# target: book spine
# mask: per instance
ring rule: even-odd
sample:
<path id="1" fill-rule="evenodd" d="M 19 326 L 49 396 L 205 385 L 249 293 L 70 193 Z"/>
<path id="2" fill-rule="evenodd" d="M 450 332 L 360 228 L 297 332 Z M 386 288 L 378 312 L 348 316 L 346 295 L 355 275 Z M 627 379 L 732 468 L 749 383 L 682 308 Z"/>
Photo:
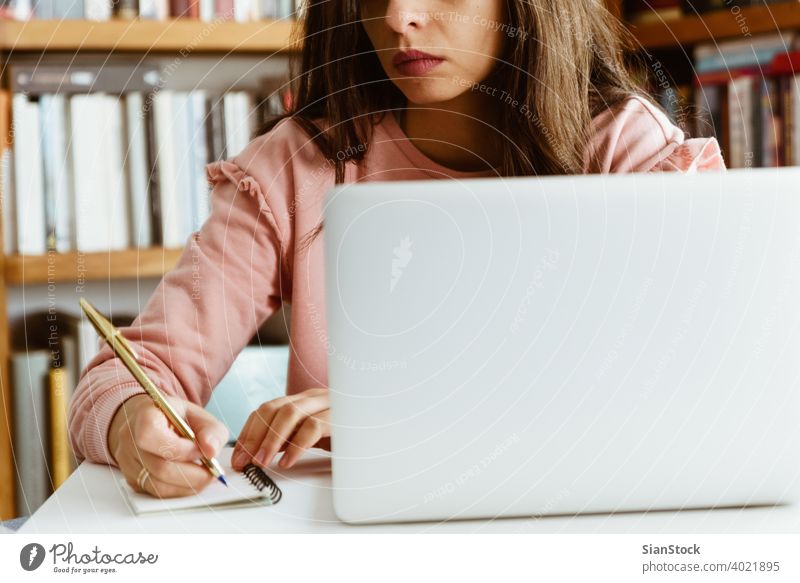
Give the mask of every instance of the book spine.
<path id="1" fill-rule="evenodd" d="M 162 245 L 162 232 L 160 180 L 160 173 L 158 161 L 158 150 L 157 133 L 154 104 L 155 94 L 149 92 L 145 105 L 145 128 L 147 147 L 147 177 L 150 206 L 150 232 L 153 245 Z"/>
<path id="2" fill-rule="evenodd" d="M 199 0 L 170 0 L 170 15 L 174 18 L 197 19 L 199 18 Z"/>
<path id="3" fill-rule="evenodd" d="M 9 12 L 14 20 L 22 21 L 26 21 L 34 17 L 34 8 L 32 0 L 12 0 L 11 3 Z"/>
<path id="4" fill-rule="evenodd" d="M 226 134 L 223 101 L 219 96 L 209 97 L 210 117 L 210 122 L 208 125 L 208 130 L 209 136 L 208 140 L 211 145 L 209 152 L 210 157 L 208 162 L 225 159 L 227 155 L 225 141 Z"/>
<path id="5" fill-rule="evenodd" d="M 111 19 L 112 15 L 112 4 L 111 0 L 84 0 L 84 10 L 85 18 L 89 20 L 102 21 L 107 21 Z"/>
<path id="6" fill-rule="evenodd" d="M 129 206 L 128 201 L 127 182 L 124 170 L 123 161 L 124 112 L 121 100 L 116 95 L 105 95 L 104 100 L 107 113 L 106 131 L 104 135 L 107 147 L 105 164 L 108 175 L 107 192 L 110 197 L 109 206 L 110 213 L 107 218 L 110 229 L 109 237 L 110 249 L 115 250 L 124 250 L 131 246 L 130 233 L 128 227 Z"/>
<path id="7" fill-rule="evenodd" d="M 37 103 L 30 103 L 24 94 L 15 94 L 13 98 L 13 122 L 15 177 L 15 193 L 17 202 L 25 200 L 25 204 L 15 204 L 18 241 L 17 247 L 18 253 L 38 255 L 46 252 L 44 194 L 42 176 L 42 159 L 39 111 Z"/>
<path id="8" fill-rule="evenodd" d="M 116 18 L 124 20 L 133 20 L 137 18 L 139 13 L 138 0 L 113 0 L 113 13 Z"/>
<path id="9" fill-rule="evenodd" d="M 3 232 L 4 254 L 16 253 L 16 228 L 14 202 L 13 154 L 11 144 L 11 92 L 6 89 L 0 89 L 0 212 L 2 216 L 2 222 L 1 227 Z"/>
<path id="10" fill-rule="evenodd" d="M 728 158 L 731 168 L 742 168 L 746 165 L 745 142 L 746 128 L 748 124 L 747 118 L 751 110 L 749 102 L 749 80 L 740 78 L 730 82 L 728 90 L 729 120 L 729 154 Z"/>
<path id="11" fill-rule="evenodd" d="M 276 12 L 277 4 L 277 0 L 259 0 L 260 6 L 260 15 L 262 19 L 275 19 L 277 15 Z"/>
<path id="12" fill-rule="evenodd" d="M 33 10 L 35 18 L 40 19 L 51 19 L 55 18 L 54 9 L 55 0 L 36 0 L 33 6 Z"/>
<path id="13" fill-rule="evenodd" d="M 46 187 L 46 215 L 48 247 L 62 253 L 71 250 L 73 237 L 71 216 L 72 201 L 70 185 L 71 180 L 68 169 L 66 135 L 66 101 L 64 95 L 43 95 L 40 99 L 42 122 L 43 156 L 44 166 L 44 180 Z"/>
<path id="14" fill-rule="evenodd" d="M 139 16 L 141 19 L 154 20 L 165 20 L 169 18 L 170 14 L 170 0 L 139 0 Z"/>
<path id="15" fill-rule="evenodd" d="M 251 0 L 234 0 L 234 20 L 238 22 L 246 22 L 250 20 L 252 11 Z"/>
<path id="16" fill-rule="evenodd" d="M 791 127 L 789 135 L 792 142 L 793 164 L 800 167 L 800 73 L 790 78 L 791 90 Z"/>
<path id="17" fill-rule="evenodd" d="M 54 18 L 59 19 L 84 19 L 84 6 L 82 0 L 57 1 L 54 2 Z"/>
<path id="18" fill-rule="evenodd" d="M 145 121 L 143 117 L 143 97 L 141 93 L 136 92 L 125 95 L 124 106 L 126 118 L 125 128 L 126 144 L 126 173 L 128 180 L 128 190 L 130 194 L 129 205 L 129 224 L 133 246 L 140 248 L 146 248 L 152 245 L 150 212 L 151 206 L 149 198 L 148 185 L 147 146 Z"/>
<path id="19" fill-rule="evenodd" d="M 174 159 L 176 163 L 176 183 L 174 191 L 174 212 L 177 224 L 177 238 L 174 242 L 173 247 L 181 247 L 185 242 L 186 238 L 190 235 L 193 216 L 192 208 L 193 188 L 193 145 L 191 129 L 191 101 L 189 92 L 174 92 L 173 97 L 173 118 L 174 122 L 172 146 L 174 150 Z"/>
<path id="20" fill-rule="evenodd" d="M 67 385 L 67 373 L 65 369 L 59 366 L 58 368 L 51 368 L 48 372 L 49 408 L 50 466 L 50 473 L 53 491 L 60 487 L 69 476 L 72 470 L 71 456 L 69 446 L 69 441 L 67 417 L 68 408 Z"/>
<path id="21" fill-rule="evenodd" d="M 106 163 L 107 149 L 106 138 L 108 118 L 103 94 L 73 95 L 70 100 L 72 167 L 73 184 L 76 249 L 83 252 L 109 251 L 111 224 L 109 220 L 108 164 Z"/>
<path id="22" fill-rule="evenodd" d="M 180 228 L 178 215 L 176 186 L 177 174 L 175 155 L 173 92 L 169 90 L 162 90 L 155 95 L 154 108 L 157 144 L 159 180 L 161 235 L 162 245 L 167 248 L 173 248 L 181 245 Z"/>
<path id="23" fill-rule="evenodd" d="M 199 7 L 199 17 L 201 21 L 206 22 L 210 22 L 215 20 L 214 0 L 200 0 Z"/>
<path id="24" fill-rule="evenodd" d="M 50 354 L 48 350 L 16 351 L 12 356 L 11 365 L 14 393 L 14 436 L 13 445 L 17 471 L 16 510 L 21 515 L 30 515 L 44 503 L 50 492 L 47 468 L 47 418 L 46 379 L 50 361 Z"/>
<path id="25" fill-rule="evenodd" d="M 51 96 L 45 95 L 39 98 L 40 111 L 39 116 L 41 125 L 40 130 L 42 138 L 43 178 L 46 248 L 54 251 L 56 247 L 56 228 L 55 224 L 56 216 L 55 207 L 56 171 L 57 159 L 53 150 L 55 149 L 53 125 L 53 106 Z"/>
<path id="26" fill-rule="evenodd" d="M 778 98 L 780 102 L 780 126 L 778 150 L 778 166 L 786 166 L 791 164 L 791 118 L 791 97 L 789 81 L 790 77 L 787 75 L 782 75 L 778 81 Z"/>
<path id="27" fill-rule="evenodd" d="M 205 172 L 205 166 L 208 160 L 208 152 L 205 133 L 207 116 L 205 91 L 197 90 L 191 93 L 192 117 L 193 121 L 192 126 L 193 133 L 192 140 L 194 147 L 193 171 L 194 177 L 193 218 L 192 231 L 198 231 L 209 215 L 209 189 Z"/>
<path id="28" fill-rule="evenodd" d="M 217 19 L 222 20 L 233 20 L 235 12 L 234 0 L 215 0 L 215 11 Z"/>

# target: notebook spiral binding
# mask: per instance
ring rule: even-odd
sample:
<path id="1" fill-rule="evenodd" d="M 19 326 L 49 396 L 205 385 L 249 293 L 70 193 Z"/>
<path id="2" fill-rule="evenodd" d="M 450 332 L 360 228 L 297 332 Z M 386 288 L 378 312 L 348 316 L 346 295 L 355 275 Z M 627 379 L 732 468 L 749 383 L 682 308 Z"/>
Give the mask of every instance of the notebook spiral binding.
<path id="1" fill-rule="evenodd" d="M 242 472 L 255 487 L 261 492 L 267 487 L 269 497 L 273 505 L 278 503 L 282 496 L 282 491 L 266 473 L 260 467 L 251 463 L 246 466 Z"/>

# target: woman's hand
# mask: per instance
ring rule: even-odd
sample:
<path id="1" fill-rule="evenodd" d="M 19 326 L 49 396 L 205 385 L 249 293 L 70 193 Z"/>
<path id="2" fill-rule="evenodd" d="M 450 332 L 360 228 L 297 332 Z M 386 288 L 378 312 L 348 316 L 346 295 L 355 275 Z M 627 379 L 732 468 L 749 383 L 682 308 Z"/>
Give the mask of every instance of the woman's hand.
<path id="1" fill-rule="evenodd" d="M 108 438 L 109 449 L 115 461 L 122 471 L 128 484 L 137 492 L 146 492 L 156 497 L 167 498 L 191 495 L 205 488 L 214 477 L 205 466 L 194 462 L 200 458 L 200 450 L 195 442 L 179 435 L 166 416 L 147 395 L 137 395 L 126 400 L 116 413 L 110 426 Z M 222 423 L 202 407 L 188 401 L 168 396 L 167 400 L 186 421 L 195 433 L 200 447 L 207 457 L 215 457 L 228 438 L 228 430 Z"/>
<path id="2" fill-rule="evenodd" d="M 314 446 L 330 450 L 330 406 L 328 388 L 313 388 L 294 395 L 284 396 L 264 403 L 257 409 L 251 413 L 242 430 L 232 454 L 232 467 L 239 472 L 251 461 L 257 465 L 266 468 L 279 451 L 285 451 L 278 465 L 283 468 L 290 468 L 307 448 Z"/>

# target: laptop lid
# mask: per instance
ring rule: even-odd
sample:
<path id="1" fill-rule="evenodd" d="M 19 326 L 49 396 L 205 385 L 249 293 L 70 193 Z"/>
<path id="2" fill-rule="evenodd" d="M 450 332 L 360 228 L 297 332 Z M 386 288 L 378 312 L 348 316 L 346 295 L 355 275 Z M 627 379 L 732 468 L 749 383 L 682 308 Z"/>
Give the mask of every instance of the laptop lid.
<path id="1" fill-rule="evenodd" d="M 800 350 L 800 196 L 800 169 L 761 169 L 684 175 L 676 173 L 340 184 L 326 195 L 324 237 L 332 426 L 334 506 L 339 517 L 348 522 L 380 522 L 782 503 L 796 499 L 800 464 L 798 361 Z"/>

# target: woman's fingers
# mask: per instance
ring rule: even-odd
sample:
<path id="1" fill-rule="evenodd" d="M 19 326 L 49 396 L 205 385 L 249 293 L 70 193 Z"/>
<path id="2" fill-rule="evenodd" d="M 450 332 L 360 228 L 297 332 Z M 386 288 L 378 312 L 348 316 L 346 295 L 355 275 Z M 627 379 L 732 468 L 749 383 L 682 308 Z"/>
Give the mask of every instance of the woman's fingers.
<path id="1" fill-rule="evenodd" d="M 234 469 L 241 470 L 248 461 L 255 457 L 258 448 L 272 420 L 280 408 L 281 404 L 291 402 L 285 397 L 264 403 L 251 413 L 239 437 L 232 453 L 232 465 Z"/>
<path id="2" fill-rule="evenodd" d="M 177 461 L 191 461 L 199 457 L 200 453 L 198 448 L 192 440 L 179 436 L 165 415 L 160 409 L 153 405 L 142 410 L 133 421 L 132 430 L 132 439 L 136 448 L 169 459 Z"/>
<path id="3" fill-rule="evenodd" d="M 254 457 L 260 444 L 263 440 L 267 428 L 280 407 L 292 401 L 304 398 L 304 393 L 289 395 L 277 398 L 264 403 L 250 414 L 237 439 L 231 456 L 233 468 L 238 470 L 242 469 L 246 462 Z"/>
<path id="4" fill-rule="evenodd" d="M 174 462 L 140 450 L 138 454 L 125 447 L 119 461 L 120 467 L 128 483 L 135 491 L 145 493 L 162 498 L 180 497 L 193 495 L 202 490 L 215 478 L 203 467 L 190 462 Z M 140 486 L 138 482 L 143 467 L 147 469 L 147 477 Z"/>
<path id="5" fill-rule="evenodd" d="M 292 436 L 287 445 L 284 453 L 279 463 L 280 467 L 287 468 L 291 467 L 299 458 L 305 450 L 314 445 L 321 439 L 330 435 L 330 409 L 326 409 L 305 419 L 301 424 L 296 433 Z"/>
<path id="6" fill-rule="evenodd" d="M 196 435 L 199 446 L 205 456 L 210 458 L 216 456 L 222 447 L 228 441 L 228 431 L 225 425 L 218 420 L 212 414 L 202 407 L 193 403 L 189 403 L 185 412 L 185 419 Z"/>
<path id="7" fill-rule="evenodd" d="M 326 395 L 327 389 L 321 388 L 317 389 L 309 389 L 300 393 L 277 398 L 264 403 L 250 415 L 238 439 L 232 455 L 231 461 L 233 468 L 239 471 L 250 461 L 254 460 L 278 413 L 284 408 L 294 403 L 299 403 L 311 397 Z M 300 409 L 307 409 L 305 405 L 299 404 Z"/>
<path id="8" fill-rule="evenodd" d="M 327 395 L 319 393 L 284 405 L 276 414 L 268 427 L 264 438 L 254 459 L 254 463 L 263 467 L 267 467 L 282 446 L 297 430 L 302 422 L 307 418 L 328 408 L 328 402 Z"/>

